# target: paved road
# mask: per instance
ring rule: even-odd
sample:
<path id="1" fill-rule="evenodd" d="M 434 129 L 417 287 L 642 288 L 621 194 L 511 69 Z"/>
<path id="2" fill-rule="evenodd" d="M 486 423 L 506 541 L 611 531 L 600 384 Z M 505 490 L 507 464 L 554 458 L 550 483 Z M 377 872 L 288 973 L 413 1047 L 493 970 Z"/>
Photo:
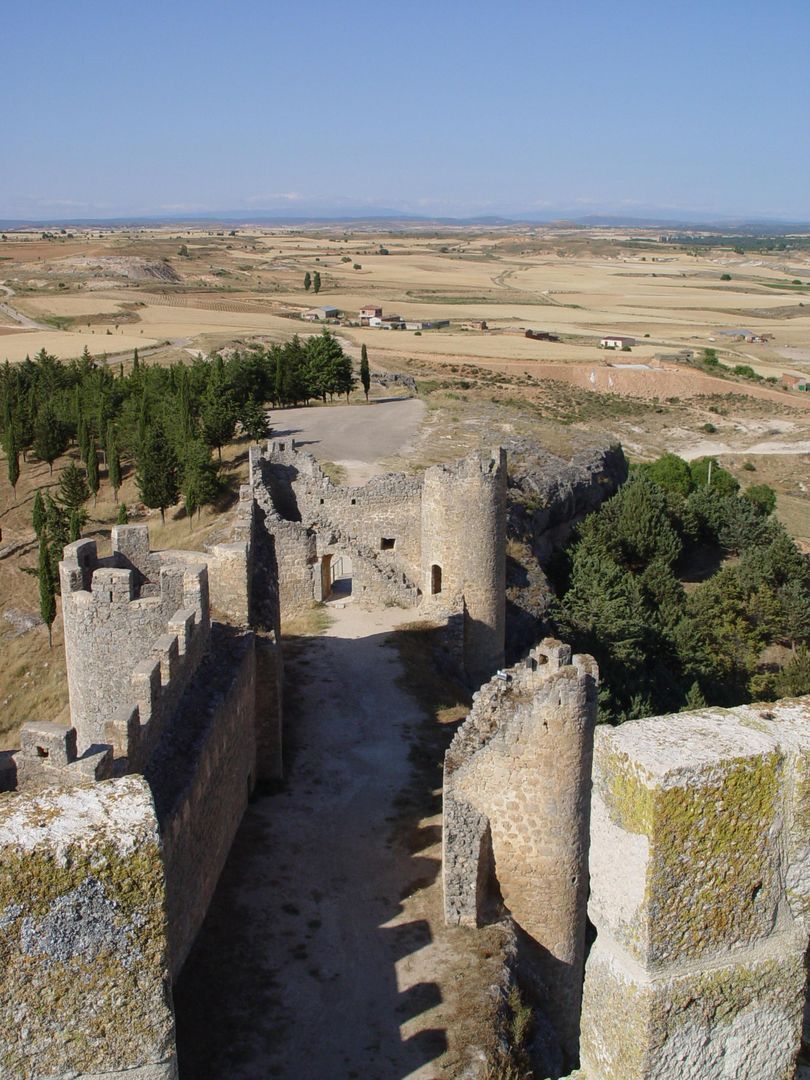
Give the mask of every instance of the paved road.
<path id="1" fill-rule="evenodd" d="M 361 484 L 371 476 L 386 471 L 379 461 L 405 449 L 421 428 L 426 406 L 420 399 L 392 398 L 359 405 L 297 408 L 271 411 L 270 422 L 274 437 L 289 436 L 319 459 L 340 463 L 347 469 L 349 482 Z"/>

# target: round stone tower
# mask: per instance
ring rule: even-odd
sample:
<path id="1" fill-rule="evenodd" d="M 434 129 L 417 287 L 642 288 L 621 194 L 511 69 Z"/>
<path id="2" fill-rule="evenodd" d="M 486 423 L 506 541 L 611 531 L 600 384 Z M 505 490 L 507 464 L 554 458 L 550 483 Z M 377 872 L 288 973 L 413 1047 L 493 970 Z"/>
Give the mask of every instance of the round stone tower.
<path id="1" fill-rule="evenodd" d="M 434 466 L 425 472 L 422 503 L 422 592 L 436 602 L 444 595 L 450 603 L 460 595 L 464 601 L 464 658 L 468 677 L 476 686 L 485 681 L 504 663 L 506 496 L 507 474 L 505 449 L 472 453 L 453 466 Z"/>

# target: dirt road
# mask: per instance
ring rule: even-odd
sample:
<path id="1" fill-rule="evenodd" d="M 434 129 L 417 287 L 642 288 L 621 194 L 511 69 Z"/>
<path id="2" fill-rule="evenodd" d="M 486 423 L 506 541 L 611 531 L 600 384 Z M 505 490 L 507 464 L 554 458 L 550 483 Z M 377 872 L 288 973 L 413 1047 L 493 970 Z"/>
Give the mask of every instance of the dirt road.
<path id="1" fill-rule="evenodd" d="M 299 639 L 288 667 L 295 710 L 287 719 L 287 776 L 282 791 L 256 800 L 248 809 L 211 910 L 176 990 L 181 1079 L 186 1080 L 259 1080 L 277 1076 L 293 1080 L 398 1080 L 405 1077 L 427 1080 L 447 1075 L 431 1064 L 446 1048 L 446 1036 L 440 1025 L 442 995 L 426 973 L 437 968 L 428 922 L 410 915 L 400 900 L 437 876 L 438 860 L 413 853 L 393 834 L 398 795 L 409 779 L 409 727 L 419 722 L 418 707 L 394 681 L 402 669 L 397 653 L 387 640 L 390 629 L 412 616 L 397 608 L 368 612 L 353 603 L 331 610 L 335 620 L 324 637 Z"/>

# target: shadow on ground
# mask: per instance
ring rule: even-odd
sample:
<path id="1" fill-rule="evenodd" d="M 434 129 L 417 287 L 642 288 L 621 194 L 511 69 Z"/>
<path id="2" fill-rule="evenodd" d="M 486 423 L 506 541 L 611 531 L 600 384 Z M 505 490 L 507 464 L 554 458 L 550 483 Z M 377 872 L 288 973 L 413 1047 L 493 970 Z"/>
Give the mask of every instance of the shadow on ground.
<path id="1" fill-rule="evenodd" d="M 440 800 L 441 760 L 454 723 L 425 741 L 426 714 L 400 686 L 405 669 L 391 642 L 390 629 L 364 637 L 341 637 L 339 624 L 327 636 L 287 640 L 286 780 L 276 792 L 256 798 L 245 815 L 205 924 L 175 989 L 181 1080 L 281 1077 L 322 1080 L 445 1076 L 431 1065 L 447 1050 L 447 1034 L 429 1015 L 443 998 L 431 971 L 420 972 L 420 960 L 433 940 L 428 920 L 405 915 L 402 900 L 435 880 L 441 864 L 420 854 L 437 841 L 437 826 L 419 827 L 420 819 L 436 811 Z M 392 614 L 373 613 L 380 623 Z"/>

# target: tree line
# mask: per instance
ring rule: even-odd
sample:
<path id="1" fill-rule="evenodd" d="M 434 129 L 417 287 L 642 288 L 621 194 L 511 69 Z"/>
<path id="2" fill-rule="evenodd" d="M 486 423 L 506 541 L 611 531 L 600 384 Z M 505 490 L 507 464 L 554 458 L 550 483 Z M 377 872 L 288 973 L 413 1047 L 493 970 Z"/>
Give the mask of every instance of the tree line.
<path id="1" fill-rule="evenodd" d="M 78 539 L 87 520 L 86 502 L 97 495 L 103 478 L 112 487 L 116 503 L 127 461 L 134 472 L 140 496 L 146 506 L 164 511 L 182 498 L 190 522 L 203 506 L 214 502 L 223 488 L 219 472 L 222 447 L 240 431 L 257 442 L 268 433 L 267 406 L 283 407 L 350 393 L 356 384 L 351 361 L 329 330 L 303 341 L 297 335 L 283 345 L 256 345 L 168 366 L 147 365 L 135 351 L 130 371 L 96 363 L 86 348 L 81 358 L 65 363 L 43 350 L 32 360 L 0 366 L 0 439 L 7 458 L 8 481 L 15 491 L 22 469 L 33 458 L 50 466 L 72 448 L 75 453 L 53 490 L 36 492 L 32 522 L 40 542 L 39 579 L 43 617 L 50 628 L 55 612 L 53 597 L 58 588 L 57 567 L 65 543 Z M 364 355 L 360 379 L 368 396 L 368 364 Z M 119 507 L 118 521 L 126 521 L 126 507 Z"/>
<path id="2" fill-rule="evenodd" d="M 737 479 L 709 458 L 687 463 L 672 453 L 635 468 L 622 489 L 579 526 L 574 542 L 557 560 L 551 571 L 559 598 L 552 609 L 556 631 L 577 649 L 594 654 L 600 666 L 600 718 L 612 722 L 709 705 L 729 706 L 810 692 L 810 557 L 801 553 L 774 513 L 775 495 L 768 485 L 753 485 L 742 493 Z"/>

